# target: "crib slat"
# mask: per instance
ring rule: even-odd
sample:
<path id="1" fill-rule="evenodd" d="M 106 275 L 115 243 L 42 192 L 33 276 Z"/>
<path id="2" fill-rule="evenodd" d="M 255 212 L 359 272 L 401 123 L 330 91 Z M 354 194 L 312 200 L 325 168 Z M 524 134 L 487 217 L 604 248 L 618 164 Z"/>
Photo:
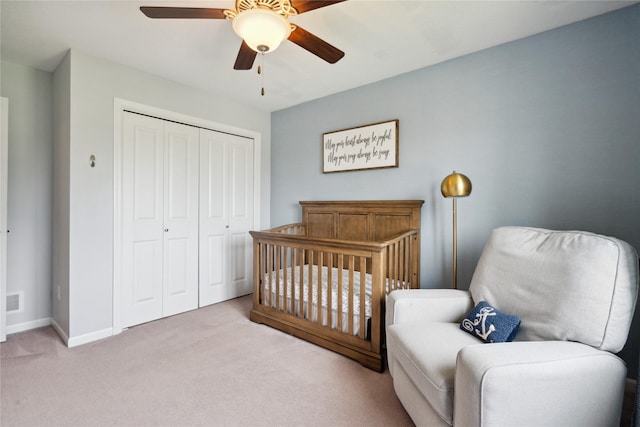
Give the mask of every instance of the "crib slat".
<path id="1" fill-rule="evenodd" d="M 415 288 L 420 286 L 419 280 L 416 279 L 420 276 L 416 277 L 415 272 L 419 272 L 419 264 L 420 260 L 419 259 L 416 261 L 414 258 L 414 247 L 413 242 L 410 241 L 408 245 L 408 253 L 407 258 L 412 260 L 413 264 L 411 265 L 410 270 L 412 271 L 410 279 L 412 286 L 410 287 Z M 417 240 L 417 235 L 410 238 L 413 240 Z M 418 264 L 416 268 L 416 263 Z"/>
<path id="2" fill-rule="evenodd" d="M 404 239 L 404 246 L 403 257 L 405 269 L 404 288 L 408 288 L 408 286 L 412 279 L 410 275 L 411 273 L 409 261 L 410 259 L 408 255 L 411 245 L 411 240 L 409 236 L 408 238 Z"/>
<path id="3" fill-rule="evenodd" d="M 323 279 L 322 279 L 324 252 L 319 251 L 318 254 L 317 264 L 316 265 L 318 273 L 318 279 L 316 283 L 317 291 L 317 301 L 316 305 L 317 315 L 317 323 L 321 325 L 323 324 L 322 305 L 322 289 Z"/>
<path id="4" fill-rule="evenodd" d="M 399 278 L 400 282 L 399 284 L 402 289 L 406 288 L 406 264 L 404 260 L 404 252 L 406 243 L 406 239 L 403 239 L 399 244 L 399 253 L 400 265 Z"/>
<path id="5" fill-rule="evenodd" d="M 267 257 L 268 273 L 268 277 L 267 281 L 268 281 L 269 292 L 267 292 L 266 303 L 265 305 L 272 306 L 273 278 L 274 265 L 273 262 L 273 245 L 267 245 Z"/>
<path id="6" fill-rule="evenodd" d="M 394 271 L 394 253 L 393 246 L 389 246 L 387 253 L 387 266 L 388 272 L 387 274 L 389 278 L 389 284 L 392 289 L 395 285 L 396 285 L 394 280 L 395 276 Z"/>
<path id="7" fill-rule="evenodd" d="M 396 289 L 401 288 L 402 286 L 402 267 L 400 264 L 400 247 L 402 244 L 402 242 L 396 242 L 393 246 L 394 257 L 393 263 L 395 266 L 395 282 L 394 284 Z"/>
<path id="8" fill-rule="evenodd" d="M 384 300 L 384 293 L 381 296 L 382 288 L 388 276 L 388 259 L 389 251 L 382 251 L 373 255 L 371 272 L 372 274 L 372 282 L 377 285 L 372 288 L 371 322 L 370 326 L 371 328 L 369 336 L 372 348 L 376 351 L 380 351 L 382 342 L 381 331 L 383 329 L 382 308 L 382 303 Z"/>
<path id="9" fill-rule="evenodd" d="M 299 308 L 298 317 L 304 318 L 304 297 L 303 299 L 304 291 L 304 263 L 305 259 L 304 258 L 306 254 L 304 249 L 300 249 L 300 254 L 302 258 L 299 266 L 299 298 L 298 296 L 299 304 Z"/>
<path id="10" fill-rule="evenodd" d="M 307 280 L 308 284 L 307 289 L 308 290 L 307 297 L 307 318 L 310 322 L 314 318 L 312 317 L 313 301 L 312 282 L 314 251 L 309 250 L 308 274 Z"/>
<path id="11" fill-rule="evenodd" d="M 397 242 L 393 245 L 394 247 L 394 288 L 397 289 L 402 287 L 401 280 L 401 272 L 402 268 L 401 265 L 400 250 L 401 242 Z"/>
<path id="12" fill-rule="evenodd" d="M 293 248 L 290 248 L 290 264 L 291 270 L 290 293 L 291 291 L 290 298 L 289 310 L 288 313 L 293 314 L 295 313 L 295 296 L 296 288 L 295 290 L 296 276 L 296 256 L 297 250 Z M 286 288 L 289 289 L 289 286 Z"/>
<path id="13" fill-rule="evenodd" d="M 291 290 L 290 298 L 291 296 L 290 307 L 290 313 L 295 315 L 296 309 L 296 294 L 297 272 L 297 268 L 299 256 L 298 253 L 299 249 L 291 248 L 291 285 L 290 292 Z"/>
<path id="14" fill-rule="evenodd" d="M 327 267 L 328 275 L 327 280 L 328 284 L 327 291 L 327 308 L 326 306 L 327 314 L 327 326 L 331 327 L 333 323 L 333 291 L 333 257 L 334 254 L 330 253 L 327 262 Z"/>
<path id="15" fill-rule="evenodd" d="M 403 271 L 402 265 L 401 250 L 402 242 L 400 241 L 394 245 L 395 247 L 395 254 L 396 276 L 396 288 L 402 288 L 402 269 Z"/>
<path id="16" fill-rule="evenodd" d="M 291 249 L 283 246 L 283 263 L 281 267 L 284 273 L 283 278 L 283 306 L 282 310 L 286 313 L 289 313 L 288 306 L 288 297 L 289 281 L 288 272 L 289 260 L 288 256 Z"/>
<path id="17" fill-rule="evenodd" d="M 359 284 L 360 292 L 360 315 L 359 338 L 364 339 L 366 335 L 365 333 L 366 325 L 365 315 L 366 301 L 366 257 L 360 257 L 360 286 Z"/>
<path id="18" fill-rule="evenodd" d="M 256 276 L 257 283 L 259 284 L 259 295 L 254 295 L 254 300 L 258 297 L 258 303 L 262 305 L 264 304 L 265 292 L 265 281 L 264 274 L 266 271 L 266 267 L 264 264 L 264 245 L 258 242 L 255 245 L 259 258 L 258 260 L 254 260 L 254 268 L 258 268 L 254 272 L 254 276 Z"/>
<path id="19" fill-rule="evenodd" d="M 275 292 L 274 296 L 275 300 L 275 307 L 277 311 L 280 311 L 280 293 L 281 271 L 281 246 L 274 245 L 275 257 Z"/>
<path id="20" fill-rule="evenodd" d="M 348 285 L 349 289 L 348 296 L 348 333 L 353 335 L 354 331 L 354 323 L 353 319 L 354 313 L 354 272 L 355 256 L 349 256 L 349 272 Z"/>
<path id="21" fill-rule="evenodd" d="M 337 313 L 336 313 L 338 317 L 337 322 L 337 329 L 342 332 L 343 324 L 343 302 L 342 298 L 343 292 L 343 276 L 344 262 L 344 258 L 343 254 L 338 254 L 338 265 L 337 270 L 338 278 L 337 297 Z"/>

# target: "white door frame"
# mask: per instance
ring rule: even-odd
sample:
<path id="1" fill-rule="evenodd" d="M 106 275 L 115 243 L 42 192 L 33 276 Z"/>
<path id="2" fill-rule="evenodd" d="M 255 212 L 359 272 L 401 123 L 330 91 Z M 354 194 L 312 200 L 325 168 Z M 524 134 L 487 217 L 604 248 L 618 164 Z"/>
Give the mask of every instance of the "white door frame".
<path id="1" fill-rule="evenodd" d="M 260 185 L 261 133 L 244 129 L 159 108 L 119 98 L 114 98 L 114 191 L 113 274 L 113 315 L 112 330 L 113 335 L 123 332 L 122 321 L 122 227 L 121 214 L 122 206 L 121 202 L 122 194 L 122 117 L 125 110 L 162 119 L 250 138 L 254 139 L 254 209 L 253 228 L 258 229 L 260 222 Z"/>
<path id="2" fill-rule="evenodd" d="M 7 321 L 6 316 L 7 280 L 7 265 L 6 267 L 7 256 L 6 252 L 7 248 L 7 204 L 8 160 L 8 99 L 3 97 L 0 100 L 0 199 L 0 343 L 6 340 Z"/>

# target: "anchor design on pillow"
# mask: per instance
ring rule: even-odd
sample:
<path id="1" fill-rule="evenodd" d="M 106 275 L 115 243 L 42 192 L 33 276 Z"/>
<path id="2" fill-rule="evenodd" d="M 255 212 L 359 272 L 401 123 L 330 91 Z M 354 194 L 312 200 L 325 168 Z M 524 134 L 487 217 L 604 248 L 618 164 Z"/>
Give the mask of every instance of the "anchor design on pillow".
<path id="1" fill-rule="evenodd" d="M 496 315 L 494 307 L 482 307 L 479 311 L 475 316 L 477 318 L 473 321 L 466 319 L 463 320 L 462 325 L 466 330 L 471 332 L 474 331 L 481 338 L 486 341 L 488 337 L 491 333 L 495 331 L 495 328 L 493 324 L 490 324 L 487 331 L 486 325 L 486 321 L 487 317 Z M 482 332 L 481 330 L 475 328 L 479 325 L 481 325 Z"/>

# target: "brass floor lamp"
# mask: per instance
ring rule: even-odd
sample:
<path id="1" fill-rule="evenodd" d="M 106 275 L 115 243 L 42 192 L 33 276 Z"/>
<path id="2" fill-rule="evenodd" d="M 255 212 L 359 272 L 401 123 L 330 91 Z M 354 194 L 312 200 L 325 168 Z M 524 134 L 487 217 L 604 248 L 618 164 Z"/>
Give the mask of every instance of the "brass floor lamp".
<path id="1" fill-rule="evenodd" d="M 457 289 L 457 198 L 469 196 L 472 190 L 472 186 L 471 182 L 467 176 L 454 172 L 443 179 L 441 186 L 441 193 L 446 198 L 453 198 L 453 289 Z"/>

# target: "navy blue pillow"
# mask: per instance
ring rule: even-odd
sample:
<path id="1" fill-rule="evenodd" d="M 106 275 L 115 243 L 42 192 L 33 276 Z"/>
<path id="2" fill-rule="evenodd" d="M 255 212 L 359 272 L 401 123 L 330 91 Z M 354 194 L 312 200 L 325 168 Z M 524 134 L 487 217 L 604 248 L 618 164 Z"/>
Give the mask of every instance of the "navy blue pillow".
<path id="1" fill-rule="evenodd" d="M 478 338 L 486 343 L 510 342 L 514 339 L 519 329 L 520 323 L 520 318 L 514 315 L 504 313 L 496 309 L 485 301 L 480 301 L 461 323 L 459 328 Z"/>

